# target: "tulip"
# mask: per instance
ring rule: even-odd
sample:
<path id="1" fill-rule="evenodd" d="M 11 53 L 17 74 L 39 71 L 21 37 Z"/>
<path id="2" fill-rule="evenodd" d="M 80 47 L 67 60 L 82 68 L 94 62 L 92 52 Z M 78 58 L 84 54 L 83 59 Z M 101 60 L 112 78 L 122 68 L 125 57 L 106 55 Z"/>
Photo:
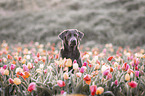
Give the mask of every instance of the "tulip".
<path id="1" fill-rule="evenodd" d="M 84 67 L 83 65 L 80 69 L 80 72 L 83 73 L 84 73 L 84 72 L 86 69 L 85 65 Z"/>
<path id="2" fill-rule="evenodd" d="M 122 67 L 123 70 L 126 71 L 129 69 L 129 65 L 126 63 L 124 63 Z"/>
<path id="3" fill-rule="evenodd" d="M 23 66 L 23 71 L 29 71 L 29 70 L 25 64 L 21 66 Z"/>
<path id="4" fill-rule="evenodd" d="M 16 65 L 12 64 L 11 65 L 10 69 L 13 70 L 15 69 Z"/>
<path id="5" fill-rule="evenodd" d="M 0 68 L 0 72 L 3 76 L 4 74 L 4 70 L 1 66 Z"/>
<path id="6" fill-rule="evenodd" d="M 138 77 L 139 77 L 139 71 L 135 71 L 135 76 Z"/>
<path id="7" fill-rule="evenodd" d="M 76 70 L 79 68 L 77 63 L 74 63 L 73 65 L 73 69 Z"/>
<path id="8" fill-rule="evenodd" d="M 65 92 L 64 90 L 61 90 L 61 91 L 62 96 Z"/>
<path id="9" fill-rule="evenodd" d="M 25 70 L 23 77 L 24 78 L 28 78 L 30 75 L 30 73 L 26 71 Z"/>
<path id="10" fill-rule="evenodd" d="M 0 59 L 0 62 L 2 62 L 2 59 Z"/>
<path id="11" fill-rule="evenodd" d="M 23 70 L 23 69 L 19 67 L 17 68 L 16 69 L 15 73 L 21 72 L 22 74 Z"/>
<path id="12" fill-rule="evenodd" d="M 18 60 L 19 62 L 22 58 L 20 55 L 18 58 Z"/>
<path id="13" fill-rule="evenodd" d="M 47 69 L 45 69 L 44 71 L 45 75 L 47 73 Z"/>
<path id="14" fill-rule="evenodd" d="M 91 76 L 88 74 L 84 76 L 84 81 L 87 82 L 85 83 L 89 85 L 91 82 Z"/>
<path id="15" fill-rule="evenodd" d="M 127 84 L 132 88 L 136 88 L 138 84 L 134 81 L 132 81 Z"/>
<path id="16" fill-rule="evenodd" d="M 115 80 L 115 84 L 117 87 L 118 84 L 118 80 Z"/>
<path id="17" fill-rule="evenodd" d="M 138 66 L 137 67 L 136 65 L 135 70 L 138 70 Z"/>
<path id="18" fill-rule="evenodd" d="M 63 76 L 66 81 L 69 77 L 68 73 L 64 73 Z"/>
<path id="19" fill-rule="evenodd" d="M 14 84 L 18 85 L 21 84 L 21 80 L 18 78 L 14 78 Z"/>
<path id="20" fill-rule="evenodd" d="M 87 64 L 87 62 L 85 62 L 84 61 L 83 66 L 86 66 Z"/>
<path id="21" fill-rule="evenodd" d="M 7 65 L 5 65 L 4 64 L 3 69 L 6 69 L 7 67 Z"/>
<path id="22" fill-rule="evenodd" d="M 112 74 L 108 74 L 106 78 L 107 78 L 107 80 L 111 79 L 112 78 Z"/>
<path id="23" fill-rule="evenodd" d="M 33 68 L 33 64 L 29 62 L 28 61 L 27 68 L 29 69 Z"/>
<path id="24" fill-rule="evenodd" d="M 114 63 L 114 67 L 118 67 L 119 64 L 116 62 Z"/>
<path id="25" fill-rule="evenodd" d="M 7 70 L 4 70 L 4 75 L 9 75 L 9 70 L 5 69 Z"/>
<path id="26" fill-rule="evenodd" d="M 125 80 L 128 81 L 130 80 L 130 75 L 128 74 L 125 75 Z"/>
<path id="27" fill-rule="evenodd" d="M 34 63 L 38 63 L 38 59 L 36 59 L 35 58 Z"/>
<path id="28" fill-rule="evenodd" d="M 110 72 L 113 72 L 114 70 L 111 66 L 110 68 Z"/>
<path id="29" fill-rule="evenodd" d="M 112 56 L 111 55 L 108 59 L 108 61 L 110 61 L 115 57 Z"/>
<path id="30" fill-rule="evenodd" d="M 76 74 L 77 77 L 81 77 L 82 73 L 79 72 L 77 73 Z"/>
<path id="31" fill-rule="evenodd" d="M 12 84 L 14 83 L 14 80 L 11 78 L 9 78 L 9 83 Z"/>
<path id="32" fill-rule="evenodd" d="M 28 87 L 28 91 L 31 92 L 34 90 L 36 90 L 36 83 L 32 82 L 33 83 L 30 83 Z"/>
<path id="33" fill-rule="evenodd" d="M 57 83 L 59 87 L 64 87 L 65 86 L 65 82 L 61 80 L 58 80 Z"/>
<path id="34" fill-rule="evenodd" d="M 104 71 L 103 74 L 105 76 L 107 76 L 108 75 L 110 71 L 108 69 Z"/>
<path id="35" fill-rule="evenodd" d="M 91 95 L 94 96 L 96 92 L 97 88 L 97 86 L 95 85 L 91 85 L 93 86 L 90 86 Z"/>
<path id="36" fill-rule="evenodd" d="M 104 92 L 104 88 L 102 87 L 98 87 L 96 92 L 97 96 L 98 94 L 102 94 Z"/>
<path id="37" fill-rule="evenodd" d="M 71 67 L 72 65 L 72 60 L 71 59 L 67 59 L 66 61 L 66 65 L 65 63 L 66 67 Z"/>
<path id="38" fill-rule="evenodd" d="M 22 59 L 21 63 L 24 64 L 26 63 L 26 59 Z"/>
<path id="39" fill-rule="evenodd" d="M 9 53 L 7 56 L 8 59 L 12 59 L 12 57 Z"/>

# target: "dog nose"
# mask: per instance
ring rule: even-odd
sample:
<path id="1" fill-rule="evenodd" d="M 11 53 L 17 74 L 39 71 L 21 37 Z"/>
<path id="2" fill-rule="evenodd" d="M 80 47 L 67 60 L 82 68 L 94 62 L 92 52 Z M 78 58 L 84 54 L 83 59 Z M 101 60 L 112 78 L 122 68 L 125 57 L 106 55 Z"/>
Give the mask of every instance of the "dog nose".
<path id="1" fill-rule="evenodd" d="M 71 44 L 76 44 L 76 40 L 71 40 Z"/>

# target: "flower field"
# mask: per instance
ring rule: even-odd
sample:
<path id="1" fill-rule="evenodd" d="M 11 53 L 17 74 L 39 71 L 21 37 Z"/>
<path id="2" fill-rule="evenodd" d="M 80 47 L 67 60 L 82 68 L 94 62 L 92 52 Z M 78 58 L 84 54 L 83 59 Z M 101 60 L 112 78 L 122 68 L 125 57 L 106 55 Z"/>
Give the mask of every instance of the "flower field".
<path id="1" fill-rule="evenodd" d="M 18 96 L 48 96 L 68 94 L 83 94 L 74 96 L 83 96 L 81 95 L 92 96 L 145 96 L 145 68 L 144 70 L 145 64 L 145 49 L 138 47 L 134 49 L 128 47 L 124 48 L 111 45 L 113 44 L 99 45 L 91 47 L 80 46 L 81 56 L 83 63 L 82 67 L 79 69 L 77 62 L 70 59 L 63 59 L 59 57 L 59 51 L 61 47 L 61 43 L 55 44 L 48 43 L 46 44 L 40 44 L 37 42 L 31 42 L 28 44 L 22 44 L 8 45 L 4 40 L 1 44 L 0 51 L 0 92 L 1 96 L 9 96 L 13 95 Z M 72 67 L 72 70 L 68 71 L 69 67 Z M 75 95 L 70 95 L 73 96 Z"/>

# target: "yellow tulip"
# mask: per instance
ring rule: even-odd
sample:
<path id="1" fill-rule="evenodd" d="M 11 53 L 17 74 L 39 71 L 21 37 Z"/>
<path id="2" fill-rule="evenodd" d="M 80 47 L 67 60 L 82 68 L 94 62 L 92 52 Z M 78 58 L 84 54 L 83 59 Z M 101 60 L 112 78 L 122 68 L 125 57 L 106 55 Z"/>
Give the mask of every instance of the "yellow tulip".
<path id="1" fill-rule="evenodd" d="M 65 63 L 66 67 L 71 67 L 72 65 L 72 60 L 71 59 L 67 59 L 66 64 Z"/>
<path id="2" fill-rule="evenodd" d="M 125 80 L 128 81 L 130 80 L 130 75 L 128 74 L 125 75 Z"/>
<path id="3" fill-rule="evenodd" d="M 14 78 L 14 84 L 18 85 L 21 84 L 21 80 L 18 78 Z"/>
<path id="4" fill-rule="evenodd" d="M 102 87 L 98 87 L 96 92 L 97 96 L 98 94 L 102 94 L 104 92 L 104 88 Z"/>
<path id="5" fill-rule="evenodd" d="M 4 75 L 9 75 L 9 70 L 5 69 L 7 70 L 4 70 Z"/>
<path id="6" fill-rule="evenodd" d="M 69 77 L 68 73 L 64 73 L 63 76 L 66 81 Z"/>

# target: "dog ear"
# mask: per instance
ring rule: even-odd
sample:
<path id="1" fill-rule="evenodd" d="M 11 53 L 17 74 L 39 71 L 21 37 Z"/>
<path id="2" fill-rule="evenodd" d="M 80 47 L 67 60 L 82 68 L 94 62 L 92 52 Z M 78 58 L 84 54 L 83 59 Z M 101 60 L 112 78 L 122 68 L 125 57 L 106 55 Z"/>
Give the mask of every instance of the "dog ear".
<path id="1" fill-rule="evenodd" d="M 82 39 L 84 35 L 84 33 L 83 33 L 79 31 L 78 30 L 79 38 Z"/>
<path id="2" fill-rule="evenodd" d="M 60 39 L 64 40 L 64 38 L 67 32 L 67 30 L 65 30 L 58 35 Z"/>

